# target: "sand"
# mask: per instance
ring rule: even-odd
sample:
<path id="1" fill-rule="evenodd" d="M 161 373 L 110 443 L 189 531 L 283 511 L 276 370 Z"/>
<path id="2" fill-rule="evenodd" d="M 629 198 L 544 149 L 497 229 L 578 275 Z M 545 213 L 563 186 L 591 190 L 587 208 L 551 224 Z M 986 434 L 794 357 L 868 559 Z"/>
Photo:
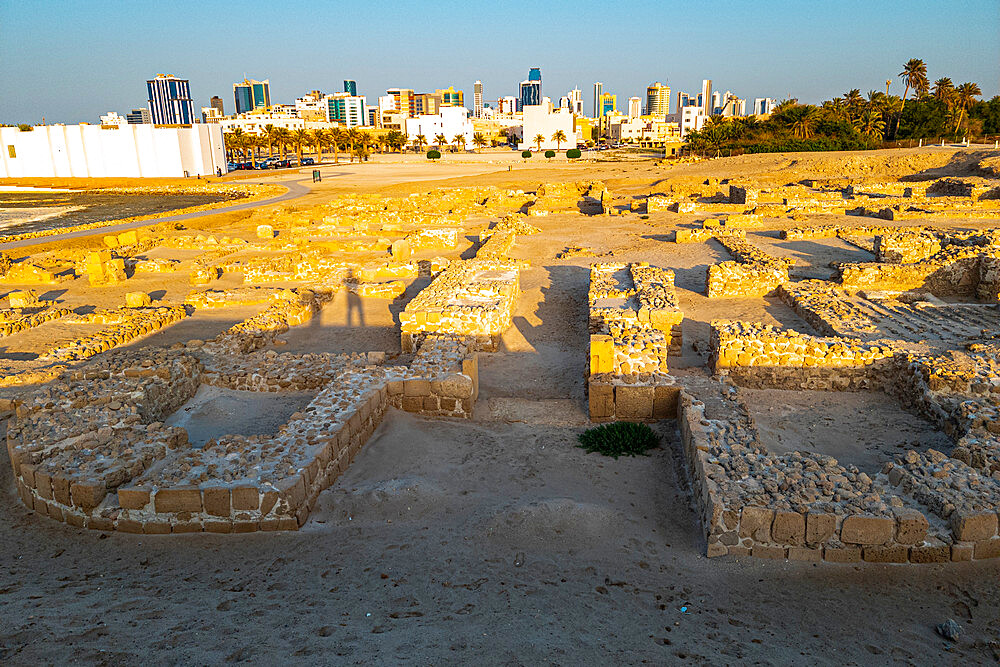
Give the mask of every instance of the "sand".
<path id="1" fill-rule="evenodd" d="M 683 470 L 677 432 L 670 421 L 657 426 L 662 445 L 647 457 L 610 459 L 575 448 L 576 437 L 587 425 L 584 392 L 588 258 L 555 259 L 569 245 L 589 246 L 606 261 L 646 261 L 675 269 L 684 322 L 684 351 L 670 370 L 679 375 L 703 376 L 708 324 L 715 317 L 745 318 L 811 331 L 807 324 L 775 299 L 707 299 L 703 294 L 706 267 L 727 254 L 715 244 L 666 244 L 677 216 L 597 218 L 555 214 L 531 220 L 543 233 L 519 238 L 513 254 L 532 262 L 521 274 L 522 298 L 499 351 L 480 357 L 481 393 L 473 422 L 426 419 L 392 410 L 346 473 L 326 492 L 300 532 L 240 535 L 140 536 L 86 532 L 32 514 L 17 501 L 8 465 L 0 464 L 0 661 L 4 664 L 276 664 L 675 664 L 972 664 L 992 661 L 1000 624 L 998 564 L 989 562 L 918 566 L 814 564 L 731 558 L 707 559 Z M 413 172 L 377 163 L 338 167 L 363 190 L 403 193 L 442 184 L 519 183 L 532 187 L 545 180 L 607 177 L 621 192 L 654 190 L 659 179 L 764 173 L 791 160 L 811 160 L 816 171 L 835 171 L 849 155 L 740 158 L 666 169 L 649 165 L 555 165 L 486 171 L 472 160 L 465 175 L 413 182 Z M 874 465 L 902 440 L 934 447 L 938 434 L 908 424 L 907 413 L 867 395 L 794 396 L 767 390 L 753 395 L 760 423 L 776 449 L 843 444 L 822 416 L 861 415 L 849 434 L 867 434 L 876 446 L 855 453 L 859 465 Z M 281 336 L 280 352 L 385 350 L 399 356 L 397 313 L 422 285 L 415 281 L 400 301 L 363 300 L 360 312 L 342 293 L 308 325 Z M 222 423 L 253 406 L 236 392 L 203 392 L 192 401 L 188 424 Z M 829 260 L 864 253 L 836 240 L 815 249 L 754 237 L 767 251 L 802 255 L 804 275 L 821 274 Z M 227 311 L 213 318 L 192 318 L 134 345 L 208 337 L 244 312 Z M 263 408 L 254 428 L 265 433 L 295 402 Z M 949 617 L 962 624 L 961 641 L 948 645 L 932 628 Z M 344 188 L 327 180 L 292 205 L 320 202 Z M 186 290 L 180 277 L 159 280 L 172 299 Z M 895 167 L 905 150 L 877 155 L 887 174 Z M 103 289 L 100 302 L 115 303 L 131 285 Z M 932 155 L 922 169 L 967 158 Z M 62 297 L 74 305 L 83 297 L 72 288 Z"/>

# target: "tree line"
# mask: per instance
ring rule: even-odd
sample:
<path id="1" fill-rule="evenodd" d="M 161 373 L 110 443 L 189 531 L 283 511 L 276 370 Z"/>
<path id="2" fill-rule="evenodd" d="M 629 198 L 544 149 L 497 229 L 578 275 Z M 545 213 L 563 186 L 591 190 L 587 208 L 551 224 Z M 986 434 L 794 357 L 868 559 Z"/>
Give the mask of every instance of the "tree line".
<path id="1" fill-rule="evenodd" d="M 377 134 L 356 128 L 300 129 L 292 130 L 269 124 L 263 126 L 260 134 L 249 133 L 238 127 L 224 133 L 226 151 L 234 163 L 239 155 L 245 163 L 261 158 L 265 150 L 270 159 L 276 152 L 286 158 L 290 150 L 296 154 L 300 163 L 304 152 L 311 148 L 319 163 L 325 150 L 334 152 L 334 161 L 339 161 L 340 153 L 346 153 L 352 162 L 356 159 L 360 162 L 368 159 L 373 149 L 378 152 L 403 151 L 408 145 L 421 152 L 426 145 L 435 145 L 440 150 L 451 145 L 455 151 L 465 149 L 466 139 L 465 134 L 457 134 L 449 140 L 444 134 L 435 135 L 430 142 L 423 134 L 417 135 L 410 141 L 404 133 L 397 130 Z M 473 134 L 473 144 L 479 149 L 490 143 L 481 132 Z"/>
<path id="2" fill-rule="evenodd" d="M 700 131 L 689 132 L 686 138 L 691 150 L 713 153 L 738 152 L 742 153 L 873 149 L 895 140 L 960 140 L 966 137 L 1000 134 L 1000 96 L 987 101 L 978 100 L 982 93 L 978 84 L 971 81 L 955 85 L 949 77 L 938 78 L 932 85 L 928 79 L 926 63 L 919 59 L 910 59 L 898 75 L 904 85 L 903 97 L 889 94 L 891 79 L 886 81 L 886 91 L 871 90 L 864 97 L 859 89 L 853 89 L 820 105 L 800 104 L 794 99 L 782 101 L 765 120 L 754 116 L 731 118 L 715 115 L 710 117 Z"/>

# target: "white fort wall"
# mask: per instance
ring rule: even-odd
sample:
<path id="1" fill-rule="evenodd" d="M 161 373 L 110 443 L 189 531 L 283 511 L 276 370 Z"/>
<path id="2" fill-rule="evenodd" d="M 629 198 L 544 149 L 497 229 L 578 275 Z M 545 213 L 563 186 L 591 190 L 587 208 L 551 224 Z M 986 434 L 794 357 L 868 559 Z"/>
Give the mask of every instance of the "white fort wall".
<path id="1" fill-rule="evenodd" d="M 216 175 L 218 168 L 227 173 L 222 128 L 216 124 L 199 124 L 177 127 L 160 127 L 148 124 L 119 126 L 81 125 L 36 126 L 30 131 L 21 131 L 15 127 L 0 127 L 0 178 L 12 177 L 178 177 Z"/>

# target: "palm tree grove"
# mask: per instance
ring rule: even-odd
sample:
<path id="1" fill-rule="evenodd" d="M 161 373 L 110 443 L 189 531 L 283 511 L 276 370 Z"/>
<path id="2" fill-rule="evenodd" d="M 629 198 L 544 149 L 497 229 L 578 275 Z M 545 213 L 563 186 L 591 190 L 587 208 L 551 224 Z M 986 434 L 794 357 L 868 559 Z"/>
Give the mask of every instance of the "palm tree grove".
<path id="1" fill-rule="evenodd" d="M 761 120 L 754 116 L 728 118 L 718 115 L 710 117 L 701 130 L 687 134 L 688 145 L 695 151 L 715 153 L 722 152 L 760 153 L 765 152 L 849 150 L 880 148 L 885 142 L 909 140 L 940 141 L 961 141 L 964 137 L 1000 134 L 1000 96 L 986 101 L 977 99 L 983 94 L 978 84 L 971 82 L 954 85 L 950 77 L 942 77 L 930 84 L 925 61 L 914 58 L 905 63 L 897 76 L 904 89 L 902 97 L 871 89 L 865 96 L 857 87 L 819 105 L 800 104 L 794 99 L 782 101 L 768 118 Z"/>

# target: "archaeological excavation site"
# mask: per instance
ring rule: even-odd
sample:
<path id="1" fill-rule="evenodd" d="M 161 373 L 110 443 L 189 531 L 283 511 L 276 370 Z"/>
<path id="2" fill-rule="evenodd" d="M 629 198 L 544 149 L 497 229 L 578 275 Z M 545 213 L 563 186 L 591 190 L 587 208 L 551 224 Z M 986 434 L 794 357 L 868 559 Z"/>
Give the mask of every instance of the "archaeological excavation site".
<path id="1" fill-rule="evenodd" d="M 676 479 L 653 480 L 677 488 L 686 501 L 692 548 L 684 557 L 787 559 L 820 563 L 942 563 L 1000 558 L 1000 161 L 986 154 L 960 150 L 931 162 L 887 157 L 880 172 L 840 162 L 738 159 L 649 166 L 534 171 L 376 189 L 314 191 L 308 198 L 180 223 L 163 223 L 62 241 L 48 236 L 3 254 L 0 368 L 8 454 L 17 498 L 34 516 L 21 530 L 62 521 L 60 539 L 70 544 L 87 531 L 161 535 L 303 530 L 392 414 L 415 430 L 445 427 L 452 435 L 508 425 L 561 429 L 567 443 L 595 424 L 621 421 L 654 424 L 662 449 L 674 452 Z M 601 459 L 563 443 L 567 454 L 595 467 Z"/>

